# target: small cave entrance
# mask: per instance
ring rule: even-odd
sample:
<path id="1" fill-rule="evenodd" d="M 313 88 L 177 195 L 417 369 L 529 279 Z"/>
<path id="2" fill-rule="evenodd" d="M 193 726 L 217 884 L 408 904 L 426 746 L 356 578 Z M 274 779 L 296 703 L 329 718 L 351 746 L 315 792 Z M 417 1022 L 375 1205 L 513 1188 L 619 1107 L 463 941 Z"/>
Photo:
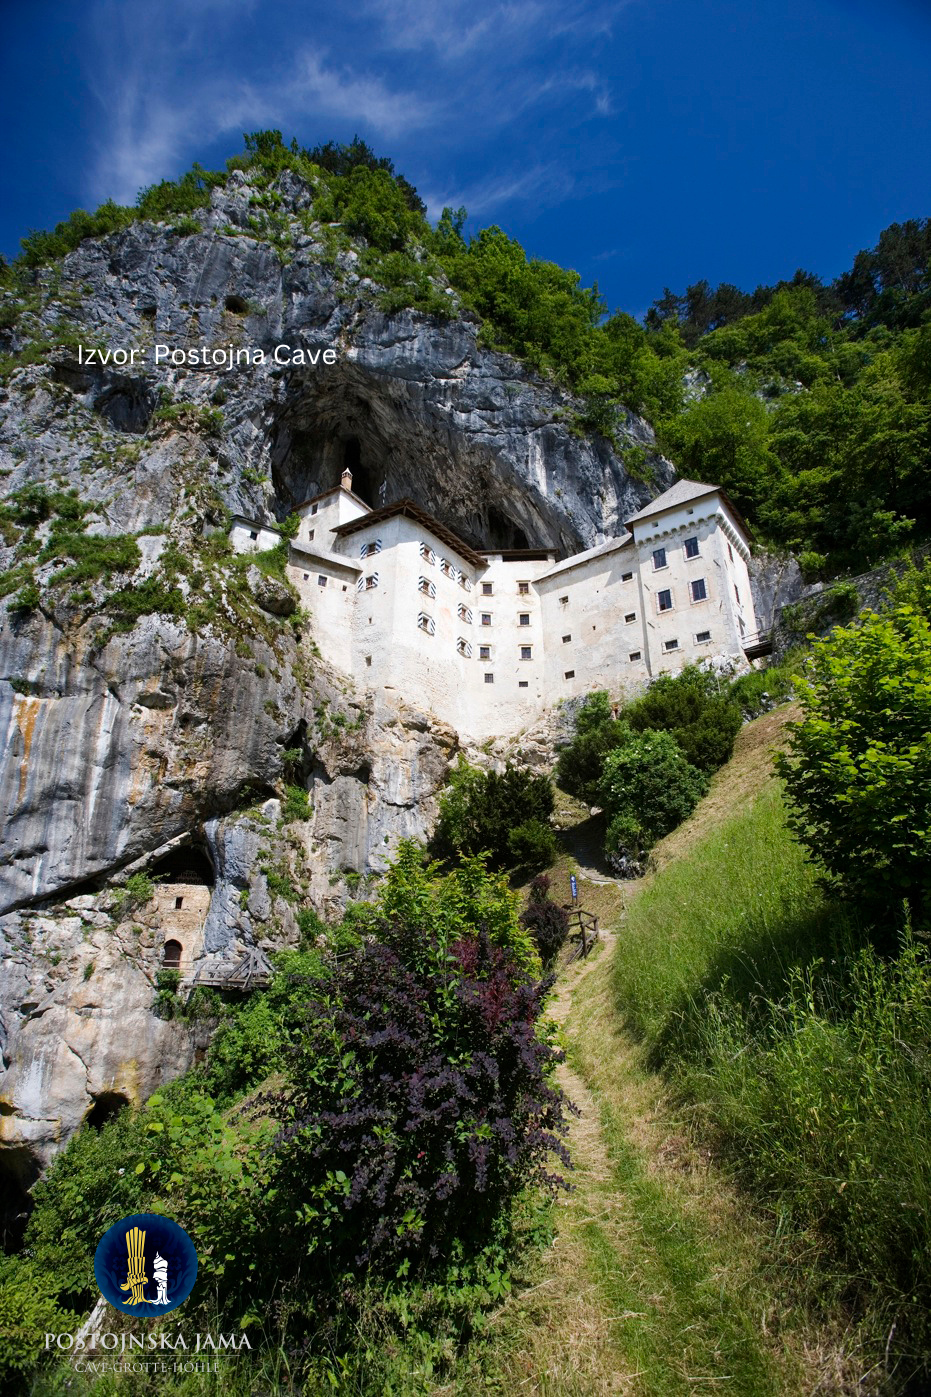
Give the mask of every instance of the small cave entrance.
<path id="1" fill-rule="evenodd" d="M 150 870 L 152 878 L 163 884 L 182 884 L 211 887 L 215 885 L 215 874 L 212 863 L 205 852 L 198 847 L 189 845 L 178 849 L 174 849 L 155 862 Z"/>
<path id="2" fill-rule="evenodd" d="M 24 1234 L 33 1205 L 30 1189 L 40 1175 L 41 1169 L 39 1161 L 28 1146 L 20 1145 L 0 1150 L 0 1233 L 3 1253 L 11 1254 L 21 1250 Z"/>
<path id="3" fill-rule="evenodd" d="M 98 1131 L 130 1104 L 126 1096 L 118 1092 L 101 1092 L 93 1098 L 93 1105 L 85 1117 L 85 1124 Z"/>
<path id="4" fill-rule="evenodd" d="M 162 965 L 164 969 L 180 970 L 181 959 L 183 948 L 180 942 L 172 938 L 164 943 L 162 954 Z"/>

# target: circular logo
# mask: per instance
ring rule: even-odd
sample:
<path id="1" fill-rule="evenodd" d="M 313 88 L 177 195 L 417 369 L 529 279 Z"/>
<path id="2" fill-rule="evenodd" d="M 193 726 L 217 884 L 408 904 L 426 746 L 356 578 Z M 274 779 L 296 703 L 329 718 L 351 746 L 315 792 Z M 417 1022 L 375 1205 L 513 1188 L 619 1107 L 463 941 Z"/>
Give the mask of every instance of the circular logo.
<path id="1" fill-rule="evenodd" d="M 95 1275 L 101 1294 L 116 1309 L 138 1317 L 164 1315 L 179 1306 L 189 1295 L 195 1283 L 198 1267 L 196 1251 L 187 1233 L 169 1218 L 144 1212 L 124 1218 L 107 1230 L 96 1249 L 94 1264 Z"/>

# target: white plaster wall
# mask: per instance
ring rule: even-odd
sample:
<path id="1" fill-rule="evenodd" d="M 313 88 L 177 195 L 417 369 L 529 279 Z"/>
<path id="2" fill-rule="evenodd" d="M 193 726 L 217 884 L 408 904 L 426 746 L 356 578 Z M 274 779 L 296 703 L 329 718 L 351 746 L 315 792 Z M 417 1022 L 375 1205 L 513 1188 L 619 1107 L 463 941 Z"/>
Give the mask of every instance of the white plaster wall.
<path id="1" fill-rule="evenodd" d="M 277 545 L 281 540 L 281 534 L 277 529 L 236 518 L 233 522 L 230 533 L 231 542 L 234 552 L 239 553 L 266 551 Z M 257 534 L 255 538 L 251 537 L 252 533 Z"/>
<path id="2" fill-rule="evenodd" d="M 713 657 L 727 657 L 742 667 L 747 666 L 741 647 L 740 619 L 747 635 L 756 630 L 746 559 L 750 556 L 734 522 L 717 493 L 633 525 L 648 667 L 651 673 L 676 672 L 686 664 Z M 699 577 L 705 580 L 706 600 L 694 602 L 690 584 Z M 688 538 L 698 538 L 699 556 L 687 559 L 684 545 Z M 672 610 L 659 611 L 659 594 L 666 589 L 671 593 Z M 658 548 L 666 549 L 666 567 L 657 570 L 652 555 Z M 697 640 L 704 631 L 711 633 L 708 641 Z M 678 648 L 669 652 L 666 645 L 675 640 Z M 734 586 L 740 595 L 739 607 Z"/>
<path id="3" fill-rule="evenodd" d="M 550 705 L 562 698 L 577 697 L 599 688 L 615 693 L 629 692 L 641 686 L 648 676 L 641 604 L 638 588 L 634 545 L 629 544 L 542 579 L 538 585 L 541 593 L 544 621 L 545 663 L 545 686 Z M 629 655 L 639 652 L 640 659 L 631 660 Z"/>
<path id="4" fill-rule="evenodd" d="M 324 659 L 347 674 L 352 674 L 352 631 L 356 600 L 356 584 L 361 570 L 334 558 L 312 553 L 300 546 L 292 548 L 286 572 L 301 597 L 301 603 L 310 614 L 312 635 Z"/>

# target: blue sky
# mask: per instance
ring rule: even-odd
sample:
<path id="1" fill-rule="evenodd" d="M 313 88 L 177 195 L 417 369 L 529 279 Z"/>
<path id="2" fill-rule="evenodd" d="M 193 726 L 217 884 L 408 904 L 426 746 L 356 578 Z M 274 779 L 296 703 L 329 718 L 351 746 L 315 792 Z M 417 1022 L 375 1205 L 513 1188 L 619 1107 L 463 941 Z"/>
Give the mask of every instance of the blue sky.
<path id="1" fill-rule="evenodd" d="M 21 235 L 109 197 L 132 203 L 140 186 L 179 173 L 196 160 L 213 167 L 240 148 L 242 131 L 274 126 L 307 145 L 359 135 L 396 162 L 437 214 L 445 203 L 469 208 L 471 229 L 497 222 L 535 254 L 575 268 L 587 283 L 597 280 L 610 305 L 640 315 L 666 284 L 676 290 L 701 277 L 750 287 L 805 268 L 831 278 L 891 221 L 931 215 L 931 5 L 922 0 L 373 0 L 326 4 L 302 0 L 4 0 L 0 100 L 6 132 L 0 251 L 14 255 Z"/>

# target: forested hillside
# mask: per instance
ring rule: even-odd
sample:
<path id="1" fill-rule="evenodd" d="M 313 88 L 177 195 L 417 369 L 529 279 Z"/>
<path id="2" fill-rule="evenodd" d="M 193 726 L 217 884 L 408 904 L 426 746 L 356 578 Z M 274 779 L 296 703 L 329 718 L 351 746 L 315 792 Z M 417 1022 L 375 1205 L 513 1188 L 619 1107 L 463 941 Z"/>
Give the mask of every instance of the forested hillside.
<path id="1" fill-rule="evenodd" d="M 859 252 L 851 269 L 829 284 L 805 270 L 749 293 L 732 285 L 697 282 L 678 295 L 666 289 L 640 323 L 624 312 L 610 313 L 596 286 L 584 288 L 577 274 L 528 255 L 497 226 L 466 236 L 466 209 L 446 210 L 434 229 L 413 186 L 361 141 L 304 149 L 273 131 L 253 133 L 224 171 L 194 170 L 141 191 L 135 208 L 106 203 L 92 214 L 79 210 L 52 232 L 34 232 L 24 239 L 22 256 L 1 274 L 8 293 L 2 328 L 14 330 L 26 310 L 33 272 L 88 238 L 114 232 L 139 219 L 168 221 L 178 237 L 199 231 L 198 215 L 235 169 L 246 169 L 262 189 L 248 230 L 226 230 L 272 242 L 284 262 L 292 257 L 289 226 L 273 184 L 286 170 L 306 182 L 310 196 L 305 221 L 325 223 L 332 253 L 362 245 L 361 268 L 378 284 L 385 311 L 413 307 L 433 316 L 449 317 L 465 307 L 482 317 L 484 343 L 517 355 L 579 396 L 578 430 L 613 435 L 626 407 L 644 413 L 681 473 L 723 484 L 763 542 L 795 551 L 809 577 L 859 569 L 931 534 L 931 487 L 927 468 L 931 433 L 931 219 L 916 219 L 884 229 L 875 248 Z M 625 465 L 634 476 L 647 468 L 637 446 L 625 452 Z"/>

